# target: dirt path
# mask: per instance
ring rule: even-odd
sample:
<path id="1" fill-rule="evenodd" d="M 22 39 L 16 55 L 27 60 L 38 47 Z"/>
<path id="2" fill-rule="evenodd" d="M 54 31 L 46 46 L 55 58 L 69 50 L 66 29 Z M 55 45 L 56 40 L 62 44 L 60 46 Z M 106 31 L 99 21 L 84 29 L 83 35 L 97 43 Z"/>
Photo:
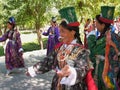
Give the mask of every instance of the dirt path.
<path id="1" fill-rule="evenodd" d="M 15 70 L 14 75 L 13 73 L 11 77 L 7 77 L 5 76 L 6 68 L 5 70 L 4 56 L 3 56 L 1 57 L 0 58 L 0 90 L 50 90 L 51 82 L 53 75 L 54 72 L 52 71 L 45 74 L 39 75 L 33 78 L 26 76 L 24 72 L 25 72 L 25 69 L 22 69 L 22 71 Z M 35 51 L 29 52 L 24 53 L 24 57 L 26 65 L 26 67 L 28 67 L 32 65 L 41 60 L 45 57 L 46 51 L 47 50 L 39 50 Z"/>

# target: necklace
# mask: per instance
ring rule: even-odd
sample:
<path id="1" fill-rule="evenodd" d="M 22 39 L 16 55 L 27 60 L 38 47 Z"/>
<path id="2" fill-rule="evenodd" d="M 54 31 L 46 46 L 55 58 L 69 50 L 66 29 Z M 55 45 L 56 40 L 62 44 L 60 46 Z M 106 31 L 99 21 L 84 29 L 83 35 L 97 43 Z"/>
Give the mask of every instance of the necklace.
<path id="1" fill-rule="evenodd" d="M 58 52 L 57 57 L 57 59 L 59 62 L 64 61 L 67 59 L 72 50 L 74 46 L 75 45 L 71 45 L 71 44 L 67 46 L 64 46 L 67 44 L 63 44 Z"/>
<path id="2" fill-rule="evenodd" d="M 66 61 L 68 58 L 68 57 L 72 50 L 74 46 L 75 45 L 70 44 L 70 45 L 63 44 L 60 48 L 57 55 L 57 59 L 59 64 L 59 67 L 62 68 L 67 64 Z"/>

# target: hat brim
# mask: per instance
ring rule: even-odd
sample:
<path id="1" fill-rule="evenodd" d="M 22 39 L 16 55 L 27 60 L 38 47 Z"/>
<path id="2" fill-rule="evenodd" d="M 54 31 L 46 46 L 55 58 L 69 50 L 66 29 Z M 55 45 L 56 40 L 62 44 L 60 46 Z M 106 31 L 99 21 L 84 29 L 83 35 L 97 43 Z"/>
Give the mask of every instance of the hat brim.
<path id="1" fill-rule="evenodd" d="M 101 21 L 105 23 L 109 23 L 109 24 L 113 23 L 113 20 L 111 20 L 104 18 L 100 16 L 99 19 Z"/>
<path id="2" fill-rule="evenodd" d="M 80 23 L 78 22 L 71 22 L 73 23 L 69 23 L 68 26 L 73 26 L 74 27 L 75 26 L 76 27 L 80 25 Z"/>

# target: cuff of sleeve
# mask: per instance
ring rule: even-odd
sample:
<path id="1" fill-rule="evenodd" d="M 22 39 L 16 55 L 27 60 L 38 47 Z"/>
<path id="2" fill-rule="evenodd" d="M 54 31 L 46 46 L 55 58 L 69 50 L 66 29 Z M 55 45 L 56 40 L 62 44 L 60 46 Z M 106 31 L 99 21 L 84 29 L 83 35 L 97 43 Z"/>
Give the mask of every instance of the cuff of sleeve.
<path id="1" fill-rule="evenodd" d="M 34 66 L 32 66 L 28 68 L 28 73 L 29 73 L 31 77 L 35 77 L 36 75 L 35 71 L 33 67 Z"/>
<path id="2" fill-rule="evenodd" d="M 44 32 L 41 34 L 44 35 Z"/>
<path id="3" fill-rule="evenodd" d="M 61 35 L 60 37 L 59 35 L 58 40 L 61 41 L 62 39 Z"/>
<path id="4" fill-rule="evenodd" d="M 23 50 L 23 48 L 20 48 L 18 52 L 24 51 Z"/>
<path id="5" fill-rule="evenodd" d="M 88 35 L 88 31 L 85 31 L 85 34 Z"/>
<path id="6" fill-rule="evenodd" d="M 69 66 L 71 73 L 68 77 L 63 77 L 60 82 L 60 84 L 64 84 L 70 86 L 74 85 L 76 81 L 77 75 L 77 73 L 75 69 L 76 68 L 70 67 Z"/>

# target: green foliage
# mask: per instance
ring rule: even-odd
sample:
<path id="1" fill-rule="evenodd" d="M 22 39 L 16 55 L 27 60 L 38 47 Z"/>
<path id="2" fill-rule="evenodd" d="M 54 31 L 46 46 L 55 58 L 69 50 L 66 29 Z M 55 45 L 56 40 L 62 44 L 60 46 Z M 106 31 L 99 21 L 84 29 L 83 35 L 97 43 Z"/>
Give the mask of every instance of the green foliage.
<path id="1" fill-rule="evenodd" d="M 103 5 L 108 5 L 115 6 L 115 12 L 114 16 L 116 17 L 120 16 L 120 0 L 0 0 L 0 27 L 2 26 L 1 24 L 5 23 L 9 16 L 15 16 L 17 23 L 20 27 L 29 28 L 33 28 L 37 30 L 38 30 L 42 27 L 43 27 L 48 24 L 51 17 L 53 16 L 57 16 L 57 19 L 60 20 L 61 20 L 59 15 L 58 13 L 56 14 L 51 11 L 54 6 L 57 10 L 58 10 L 64 7 L 73 6 L 75 7 L 77 15 L 79 22 L 81 19 L 82 18 L 86 19 L 89 18 L 93 18 L 98 14 L 100 14 L 100 7 Z"/>
<path id="2" fill-rule="evenodd" d="M 42 39 L 44 48 L 44 50 L 47 46 L 47 42 L 48 38 L 44 38 Z"/>
<path id="3" fill-rule="evenodd" d="M 24 52 L 36 50 L 39 50 L 40 48 L 38 44 L 34 42 L 30 42 L 32 43 L 24 43 L 23 46 Z"/>
<path id="4" fill-rule="evenodd" d="M 96 14 L 99 14 L 100 12 L 100 6 L 105 5 L 112 5 L 116 6 L 115 15 L 115 17 L 119 16 L 120 12 L 120 0 L 1 0 L 0 3 L 0 22 L 1 24 L 6 21 L 8 17 L 12 15 L 15 16 L 16 20 L 17 20 L 17 24 L 20 25 L 33 28 L 33 27 L 38 29 L 46 24 L 47 24 L 51 17 L 52 16 L 57 16 L 59 19 L 58 15 L 55 15 L 51 10 L 54 7 L 56 7 L 58 10 L 64 7 L 73 6 L 76 8 L 77 15 L 79 19 L 84 18 L 94 18 Z"/>
<path id="5" fill-rule="evenodd" d="M 3 56 L 4 54 L 4 50 L 2 46 L 0 46 L 0 56 Z"/>

